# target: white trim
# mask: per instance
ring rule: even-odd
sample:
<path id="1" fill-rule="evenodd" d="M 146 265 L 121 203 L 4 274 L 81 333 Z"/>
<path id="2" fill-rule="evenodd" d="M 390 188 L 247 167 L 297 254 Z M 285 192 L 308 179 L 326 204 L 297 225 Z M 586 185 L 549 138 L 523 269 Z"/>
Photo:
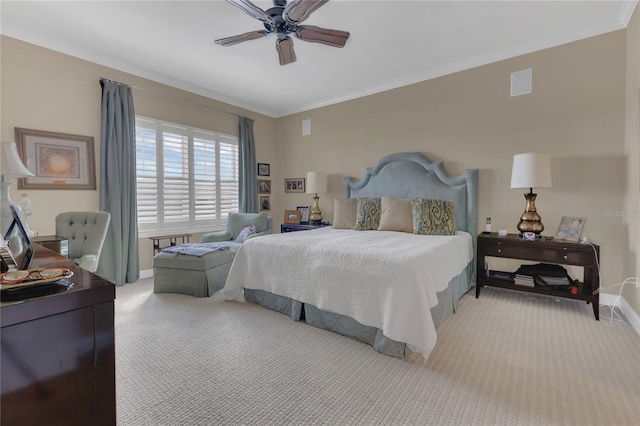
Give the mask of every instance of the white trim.
<path id="1" fill-rule="evenodd" d="M 152 278 L 154 275 L 154 270 L 152 269 L 148 269 L 146 270 L 141 270 L 140 273 L 139 279 L 141 279 Z"/>
<path id="2" fill-rule="evenodd" d="M 640 316 L 629 304 L 624 297 L 620 296 L 618 307 L 622 312 L 629 323 L 631 325 L 638 335 L 640 335 Z M 613 294 L 600 293 L 600 304 L 602 305 L 613 306 L 615 303 L 618 296 Z M 601 315 L 601 320 L 603 320 Z"/>

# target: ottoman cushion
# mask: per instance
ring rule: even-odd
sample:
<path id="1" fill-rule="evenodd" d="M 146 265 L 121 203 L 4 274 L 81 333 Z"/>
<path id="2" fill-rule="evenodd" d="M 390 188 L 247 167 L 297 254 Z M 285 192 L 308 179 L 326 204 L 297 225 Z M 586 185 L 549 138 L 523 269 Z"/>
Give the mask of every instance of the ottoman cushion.
<path id="1" fill-rule="evenodd" d="M 223 288 L 230 268 L 236 253 L 235 249 L 227 248 L 208 253 L 202 256 L 197 256 L 160 252 L 153 258 L 154 272 L 154 293 L 160 293 L 165 292 L 186 294 L 198 297 L 208 297 Z"/>

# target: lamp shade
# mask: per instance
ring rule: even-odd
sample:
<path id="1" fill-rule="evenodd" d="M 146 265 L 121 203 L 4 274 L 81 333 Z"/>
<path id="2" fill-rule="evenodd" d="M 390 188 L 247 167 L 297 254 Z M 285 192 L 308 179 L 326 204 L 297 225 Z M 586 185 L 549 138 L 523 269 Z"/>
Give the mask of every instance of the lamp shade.
<path id="1" fill-rule="evenodd" d="M 306 180 L 306 193 L 326 193 L 328 186 L 328 178 L 326 174 L 322 172 L 308 172 Z"/>
<path id="2" fill-rule="evenodd" d="M 2 152 L 2 156 L 0 162 L 0 174 L 6 177 L 13 177 L 17 178 L 34 176 L 24 165 L 18 153 L 15 142 L 2 142 L 1 146 Z"/>
<path id="3" fill-rule="evenodd" d="M 513 160 L 511 180 L 511 188 L 547 188 L 552 186 L 551 173 L 551 160 L 549 154 L 527 153 L 513 155 Z"/>

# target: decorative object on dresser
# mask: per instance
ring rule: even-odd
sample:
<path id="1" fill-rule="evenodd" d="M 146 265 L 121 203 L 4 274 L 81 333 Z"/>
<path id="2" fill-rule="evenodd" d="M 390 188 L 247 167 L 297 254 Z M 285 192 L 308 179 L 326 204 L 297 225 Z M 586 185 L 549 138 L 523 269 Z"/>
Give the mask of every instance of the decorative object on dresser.
<path id="1" fill-rule="evenodd" d="M 307 186 L 306 193 L 311 193 L 315 194 L 313 198 L 313 205 L 310 212 L 309 221 L 311 223 L 321 223 L 323 218 L 319 205 L 319 200 L 318 193 L 326 193 L 328 186 L 328 178 L 326 174 L 322 172 L 307 172 Z"/>
<path id="2" fill-rule="evenodd" d="M 30 171 L 36 176 L 21 178 L 18 184 L 18 189 L 96 189 L 94 142 L 94 137 L 27 129 L 16 128 L 15 132 L 21 155 Z"/>
<path id="3" fill-rule="evenodd" d="M 309 206 L 298 206 L 297 209 L 300 213 L 300 223 L 303 224 L 309 224 L 310 212 L 311 207 Z"/>
<path id="4" fill-rule="evenodd" d="M 477 268 L 476 297 L 477 299 L 483 286 L 492 286 L 543 294 L 559 297 L 581 300 L 591 303 L 596 320 L 599 320 L 599 246 L 594 244 L 584 244 L 568 241 L 558 241 L 551 237 L 544 237 L 531 241 L 525 240 L 515 233 L 501 236 L 495 233 L 488 234 L 480 233 L 477 238 Z M 544 263 L 537 265 L 523 265 L 515 273 L 490 270 L 487 257 L 517 259 Z M 560 265 L 571 265 L 583 267 L 583 281 L 569 279 L 566 273 L 562 274 Z"/>
<path id="5" fill-rule="evenodd" d="M 300 212 L 297 210 L 285 210 L 284 217 L 284 223 L 287 224 L 299 224 L 300 222 Z"/>
<path id="6" fill-rule="evenodd" d="M 563 216 L 559 225 L 557 231 L 555 235 L 555 239 L 560 240 L 579 241 L 586 219 L 585 217 L 579 217 Z"/>
<path id="7" fill-rule="evenodd" d="M 535 202 L 537 194 L 533 193 L 533 188 L 548 188 L 552 186 L 551 173 L 551 160 L 548 154 L 525 153 L 514 155 L 513 160 L 511 180 L 511 188 L 529 188 L 529 193 L 524 194 L 526 202 L 525 210 L 521 217 L 517 227 L 523 237 L 536 238 L 540 238 L 540 234 L 544 230 L 544 226 L 539 215 L 536 210 Z"/>
<path id="8" fill-rule="evenodd" d="M 0 233 L 4 234 L 10 225 L 13 219 L 10 206 L 17 206 L 9 197 L 9 189 L 12 182 L 7 178 L 20 178 L 34 175 L 23 164 L 18 153 L 15 142 L 1 142 L 2 153 L 0 167 L 0 172 L 1 176 L 0 181 L 1 186 L 0 205 Z"/>

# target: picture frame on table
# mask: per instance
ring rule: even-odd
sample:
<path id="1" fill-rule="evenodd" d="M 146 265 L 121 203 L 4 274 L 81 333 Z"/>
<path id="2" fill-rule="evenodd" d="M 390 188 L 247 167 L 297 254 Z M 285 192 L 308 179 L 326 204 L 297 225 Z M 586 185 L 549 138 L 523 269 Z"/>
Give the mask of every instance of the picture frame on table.
<path id="1" fill-rule="evenodd" d="M 307 224 L 309 223 L 310 211 L 311 206 L 298 206 L 297 209 L 300 213 L 300 224 Z"/>
<path id="2" fill-rule="evenodd" d="M 265 211 L 269 211 L 271 210 L 270 201 L 270 196 L 260 196 L 259 199 L 259 208 L 260 212 Z"/>
<path id="3" fill-rule="evenodd" d="M 579 241 L 581 236 L 582 231 L 585 225 L 586 217 L 563 216 L 561 220 L 556 233 L 554 239 L 558 240 L 575 241 Z"/>
<path id="4" fill-rule="evenodd" d="M 258 182 L 258 193 L 261 194 L 271 194 L 271 180 L 263 180 L 259 179 Z"/>
<path id="5" fill-rule="evenodd" d="M 284 223 L 287 224 L 300 224 L 300 212 L 297 210 L 285 210 L 284 217 Z"/>
<path id="6" fill-rule="evenodd" d="M 305 178 L 285 178 L 285 193 L 305 193 Z"/>
<path id="7" fill-rule="evenodd" d="M 22 161 L 35 176 L 18 179 L 18 189 L 65 189 L 96 190 L 94 140 L 93 136 L 85 136 L 21 128 L 15 128 L 16 142 Z"/>
<path id="8" fill-rule="evenodd" d="M 270 176 L 270 164 L 266 163 L 258 163 L 257 166 L 257 172 L 258 176 Z"/>

